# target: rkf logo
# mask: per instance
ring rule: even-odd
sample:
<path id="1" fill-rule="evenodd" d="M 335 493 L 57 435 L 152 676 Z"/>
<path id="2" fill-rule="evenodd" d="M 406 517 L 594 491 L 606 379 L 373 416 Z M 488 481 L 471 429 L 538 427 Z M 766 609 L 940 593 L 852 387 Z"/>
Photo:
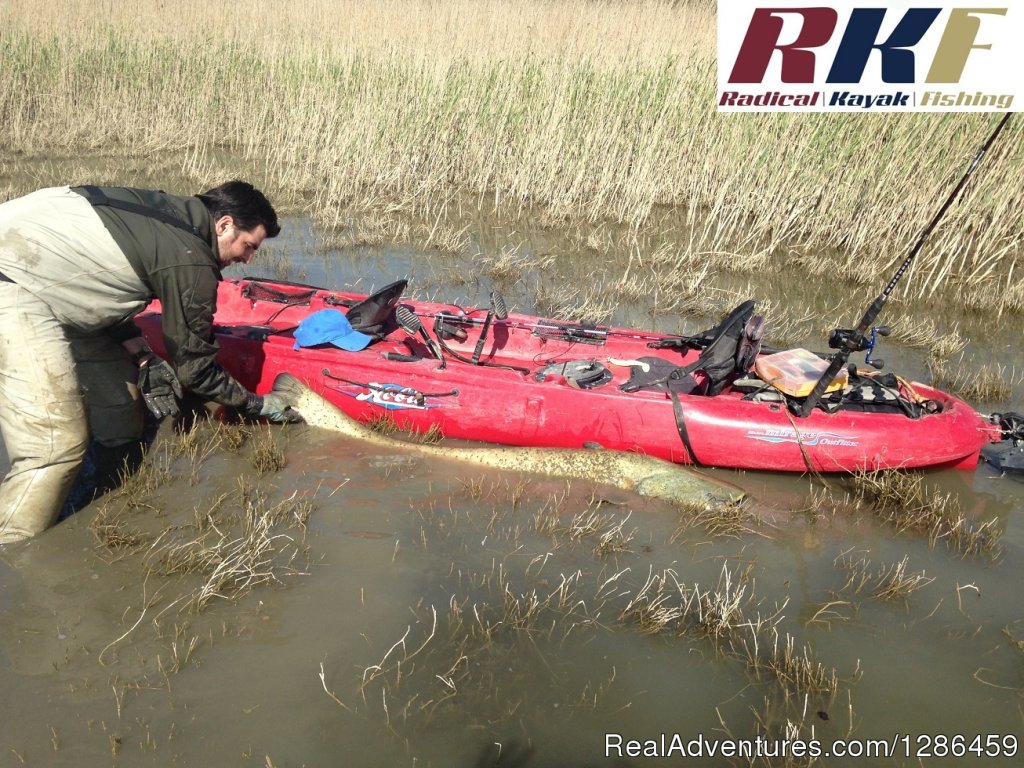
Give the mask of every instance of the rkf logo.
<path id="1" fill-rule="evenodd" d="M 861 0 L 830 6 L 816 6 L 794 0 L 718 0 L 718 106 L 720 111 L 1008 111 L 1024 86 L 1016 53 L 1022 41 L 1024 10 L 1018 3 L 1004 7 L 978 0 L 952 0 L 945 6 L 923 0 L 900 2 Z"/>

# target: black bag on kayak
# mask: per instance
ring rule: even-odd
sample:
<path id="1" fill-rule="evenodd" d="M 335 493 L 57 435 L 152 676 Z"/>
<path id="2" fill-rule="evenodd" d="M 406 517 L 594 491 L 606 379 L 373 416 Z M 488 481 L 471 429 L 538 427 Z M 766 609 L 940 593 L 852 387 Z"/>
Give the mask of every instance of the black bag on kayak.
<path id="1" fill-rule="evenodd" d="M 927 413 L 933 412 L 940 407 L 938 403 L 931 401 L 917 402 L 909 398 L 901 391 L 900 382 L 897 376 L 891 373 L 883 374 L 865 374 L 854 371 L 850 375 L 847 385 L 842 390 L 831 393 L 822 397 L 818 407 L 830 413 L 840 410 L 881 413 L 903 414 L 912 419 L 916 419 Z"/>

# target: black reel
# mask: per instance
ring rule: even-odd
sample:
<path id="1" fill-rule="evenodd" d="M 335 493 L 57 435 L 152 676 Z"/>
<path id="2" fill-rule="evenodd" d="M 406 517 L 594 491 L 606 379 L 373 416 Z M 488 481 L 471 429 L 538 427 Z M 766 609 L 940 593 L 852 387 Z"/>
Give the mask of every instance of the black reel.
<path id="1" fill-rule="evenodd" d="M 888 336 L 891 332 L 891 328 L 887 326 L 871 327 L 870 337 L 861 335 L 854 329 L 835 328 L 831 331 L 828 341 L 828 346 L 833 349 L 847 349 L 853 352 L 866 351 L 865 363 L 877 369 L 884 368 L 885 361 L 881 359 L 872 359 L 872 355 L 878 342 L 878 336 Z"/>
<path id="2" fill-rule="evenodd" d="M 455 340 L 459 342 L 464 342 L 468 337 L 468 333 L 464 328 L 457 324 L 458 320 L 452 315 L 446 315 L 438 314 L 435 323 L 435 333 L 445 340 Z"/>

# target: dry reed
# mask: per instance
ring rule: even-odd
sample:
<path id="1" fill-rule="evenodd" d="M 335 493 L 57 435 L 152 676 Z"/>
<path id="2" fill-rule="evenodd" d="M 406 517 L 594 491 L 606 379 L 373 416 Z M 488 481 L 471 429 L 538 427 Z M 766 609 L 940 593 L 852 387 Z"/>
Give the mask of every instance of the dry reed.
<path id="1" fill-rule="evenodd" d="M 711 2 L 524 2 L 396 0 L 370 4 L 329 0 L 260 0 L 225 18 L 218 7 L 192 0 L 169 4 L 125 0 L 114 14 L 81 0 L 54 7 L 35 0 L 8 0 L 0 10 L 0 123 L 5 127 L 0 146 L 18 156 L 0 169 L 8 195 L 18 191 L 10 177 L 25 156 L 95 152 L 150 159 L 163 150 L 183 154 L 184 184 L 206 183 L 227 174 L 252 173 L 282 201 L 300 201 L 324 223 L 342 225 L 352 211 L 429 211 L 440 223 L 426 237 L 432 248 L 464 247 L 464 237 L 440 215 L 451 206 L 546 211 L 548 220 L 614 220 L 640 227 L 660 205 L 678 209 L 686 220 L 689 254 L 725 254 L 738 269 L 760 268 L 774 260 L 798 260 L 806 272 L 865 283 L 891 272 L 992 124 L 990 115 L 866 114 L 717 114 L 714 100 L 715 10 Z M 976 305 L 1014 311 L 1021 303 L 1021 277 L 1011 270 L 1020 244 L 1021 155 L 1004 150 L 1019 142 L 1021 124 L 1013 124 L 924 249 L 904 289 L 926 295 L 950 285 Z M 599 252 L 609 246 L 606 236 L 584 241 Z"/>
<path id="2" fill-rule="evenodd" d="M 852 591 L 854 595 L 865 591 L 872 597 L 882 600 L 894 600 L 898 598 L 906 598 L 934 581 L 934 578 L 927 576 L 924 571 L 907 572 L 909 556 L 904 556 L 897 564 L 882 564 L 873 571 L 870 561 L 865 557 L 856 558 L 848 551 L 836 558 L 835 563 L 847 571 L 847 581 L 840 591 Z"/>
<path id="3" fill-rule="evenodd" d="M 929 357 L 927 363 L 935 385 L 972 402 L 996 402 L 1006 400 L 1011 394 L 1015 386 L 1021 383 L 1022 375 L 1012 371 L 1008 372 L 1005 366 L 996 363 L 979 365 L 973 368 L 966 366 L 963 360 L 956 364 L 951 364 L 941 358 Z"/>
<path id="4" fill-rule="evenodd" d="M 853 478 L 854 491 L 859 501 L 866 503 L 876 515 L 900 531 L 915 531 L 926 534 L 931 546 L 943 541 L 951 549 L 963 555 L 983 555 L 994 557 L 999 554 L 1001 533 L 994 518 L 979 524 L 971 520 L 963 512 L 957 497 L 928 487 L 922 474 L 896 471 L 867 471 L 857 473 Z"/>

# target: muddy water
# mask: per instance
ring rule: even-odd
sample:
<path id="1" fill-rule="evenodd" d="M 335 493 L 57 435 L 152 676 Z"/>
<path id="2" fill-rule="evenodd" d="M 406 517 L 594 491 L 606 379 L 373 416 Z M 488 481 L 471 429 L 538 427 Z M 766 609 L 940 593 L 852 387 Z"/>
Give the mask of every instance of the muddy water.
<path id="1" fill-rule="evenodd" d="M 975 473 L 933 473 L 928 483 L 954 497 L 977 524 L 994 518 L 1002 534 L 992 556 L 966 556 L 919 533 L 898 531 L 861 507 L 832 509 L 818 482 L 770 474 L 718 473 L 749 490 L 754 500 L 743 532 L 722 536 L 698 522 L 687 527 L 677 511 L 601 487 L 547 483 L 375 450 L 301 427 L 275 430 L 288 464 L 258 479 L 251 463 L 252 445 L 208 455 L 197 471 L 179 458 L 169 479 L 124 518 L 151 537 L 168 530 L 187 533 L 199 514 L 233 504 L 240 476 L 252 478 L 268 505 L 297 495 L 315 506 L 306 528 L 277 524 L 276 579 L 233 600 L 214 599 L 200 612 L 188 603 L 198 584 L 194 576 L 160 576 L 142 549 L 121 553 L 98 546 L 89 528 L 99 504 L 30 543 L 0 554 L 0 680 L 6 703 L 0 727 L 0 765 L 137 766 L 264 765 L 557 766 L 676 764 L 727 765 L 727 760 L 606 756 L 606 743 L 678 734 L 684 742 L 782 733 L 790 721 L 804 739 L 898 739 L 898 759 L 832 759 L 828 765 L 917 765 L 903 756 L 904 734 L 912 748 L 930 745 L 941 756 L 944 743 L 1000 751 L 1024 735 L 1024 605 L 1019 586 L 1024 569 L 1024 484 L 980 466 Z M 288 239 L 273 246 L 287 276 L 321 284 L 374 286 L 407 275 L 428 294 L 481 304 L 492 286 L 471 258 L 375 247 L 317 252 L 317 232 L 297 221 Z M 504 225 L 473 236 L 483 253 L 508 245 L 562 254 L 547 270 L 499 285 L 510 304 L 530 311 L 538 282 L 583 284 L 610 267 L 615 257 L 572 249 L 550 234 Z M 746 624 L 715 635 L 690 616 L 659 631 L 630 611 L 653 574 L 681 584 L 662 605 L 681 607 L 681 594 L 725 592 L 724 573 Z M 792 636 L 797 650 L 837 679 L 835 694 L 786 685 L 771 668 L 770 632 L 759 633 L 757 653 L 744 655 L 729 638 L 748 638 L 756 618 L 775 621 L 779 648 Z M 884 601 L 850 585 L 847 563 L 865 560 L 872 575 L 907 558 L 907 572 L 932 580 L 907 597 Z M 701 320 L 647 315 L 643 300 L 622 307 L 614 321 L 692 331 Z M 884 352 L 892 367 L 924 376 L 923 354 L 891 346 Z M 1013 758 L 935 757 L 926 765 L 1020 765 L 1021 748 Z M 981 363 L 995 358 L 997 333 L 972 332 L 972 352 Z M 570 524 L 589 510 L 592 527 Z M 801 294 L 800 300 L 827 303 L 831 297 Z M 1024 404 L 1019 383 L 1009 401 Z M 986 324 L 962 317 L 964 329 Z"/>

